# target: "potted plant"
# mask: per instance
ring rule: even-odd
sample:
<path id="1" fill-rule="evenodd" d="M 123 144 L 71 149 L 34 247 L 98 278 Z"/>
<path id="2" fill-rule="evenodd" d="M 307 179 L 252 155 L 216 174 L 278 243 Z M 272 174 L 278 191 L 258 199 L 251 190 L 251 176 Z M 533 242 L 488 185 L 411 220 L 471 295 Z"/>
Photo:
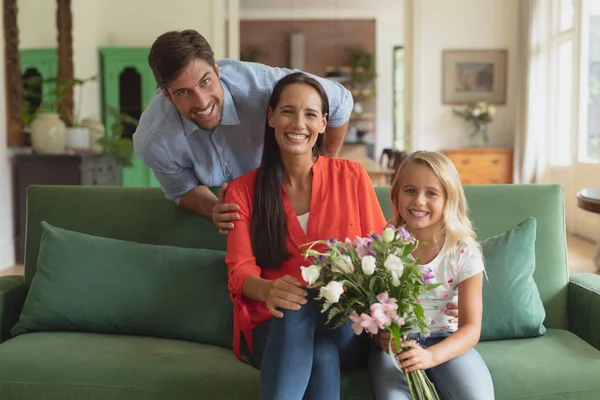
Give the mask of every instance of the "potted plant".
<path id="1" fill-rule="evenodd" d="M 489 143 L 488 126 L 494 119 L 496 110 L 494 106 L 490 105 L 485 102 L 481 101 L 479 102 L 467 104 L 460 108 L 454 108 L 453 111 L 454 115 L 462 118 L 467 122 L 473 125 L 474 129 L 470 134 L 470 138 L 476 143 L 480 143 L 486 147 Z"/>
<path id="2" fill-rule="evenodd" d="M 351 67 L 351 83 L 353 95 L 361 97 L 366 100 L 374 98 L 375 94 L 375 87 L 374 83 L 377 76 L 375 68 L 375 55 L 358 48 L 354 48 L 349 51 L 349 56 Z"/>
<path id="3" fill-rule="evenodd" d="M 120 112 L 111 106 L 107 106 L 107 112 L 114 118 L 114 122 L 110 125 L 110 135 L 107 135 L 98 141 L 98 145 L 102 146 L 106 154 L 116 159 L 119 164 L 126 167 L 132 165 L 131 158 L 134 152 L 132 140 L 123 136 L 125 125 L 130 125 L 137 126 L 139 121 L 125 113 Z"/>
<path id="4" fill-rule="evenodd" d="M 61 121 L 59 113 L 64 106 L 64 97 L 67 90 L 73 87 L 97 79 L 92 77 L 86 79 L 72 78 L 66 79 L 55 77 L 43 79 L 39 77 L 31 77 L 25 83 L 25 87 L 29 88 L 39 85 L 48 87 L 47 91 L 42 90 L 41 93 L 45 93 L 38 109 L 35 113 L 35 119 L 31 113 L 28 100 L 23 100 L 23 107 L 26 111 L 23 116 L 25 125 L 31 120 L 31 132 L 32 146 L 37 153 L 63 153 L 66 148 L 74 150 L 90 150 L 90 135 L 87 127 L 79 126 L 78 121 L 71 113 L 63 113 L 66 117 Z"/>

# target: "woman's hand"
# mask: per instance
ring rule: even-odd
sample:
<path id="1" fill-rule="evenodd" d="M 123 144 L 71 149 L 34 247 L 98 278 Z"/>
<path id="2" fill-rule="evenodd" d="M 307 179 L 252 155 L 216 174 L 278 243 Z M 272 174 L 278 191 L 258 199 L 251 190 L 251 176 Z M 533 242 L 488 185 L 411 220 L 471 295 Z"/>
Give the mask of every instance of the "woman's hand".
<path id="1" fill-rule="evenodd" d="M 288 275 L 271 282 L 267 288 L 266 298 L 265 302 L 269 311 L 275 318 L 283 318 L 283 312 L 279 311 L 277 308 L 288 310 L 299 310 L 302 305 L 307 303 L 306 297 L 308 293 L 302 289 L 300 282 L 295 278 Z"/>
<path id="2" fill-rule="evenodd" d="M 404 372 L 411 372 L 417 370 L 425 370 L 433 367 L 437 365 L 433 352 L 427 349 L 422 348 L 419 344 L 412 340 L 402 341 L 402 349 L 410 349 L 410 350 L 402 352 L 395 357 L 400 361 L 400 365 Z"/>

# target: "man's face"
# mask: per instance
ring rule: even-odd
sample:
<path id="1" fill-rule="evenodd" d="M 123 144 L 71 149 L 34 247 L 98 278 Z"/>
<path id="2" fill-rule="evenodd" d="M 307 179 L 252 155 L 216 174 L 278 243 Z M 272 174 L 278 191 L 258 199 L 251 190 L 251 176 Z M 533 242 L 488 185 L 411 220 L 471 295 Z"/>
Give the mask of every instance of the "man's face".
<path id="1" fill-rule="evenodd" d="M 218 127 L 222 119 L 224 95 L 222 87 L 219 79 L 219 70 L 217 65 L 211 66 L 203 60 L 199 59 L 193 59 L 184 69 L 180 76 L 165 88 L 161 89 L 167 100 L 173 103 L 179 112 L 184 116 L 192 121 L 200 128 L 207 131 L 212 130 Z"/>

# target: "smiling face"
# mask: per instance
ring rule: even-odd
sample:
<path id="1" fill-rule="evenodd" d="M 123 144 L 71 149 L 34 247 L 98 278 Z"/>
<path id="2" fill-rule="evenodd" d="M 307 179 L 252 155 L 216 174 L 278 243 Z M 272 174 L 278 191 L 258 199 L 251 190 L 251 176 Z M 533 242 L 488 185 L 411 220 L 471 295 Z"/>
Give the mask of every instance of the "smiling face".
<path id="1" fill-rule="evenodd" d="M 211 66 L 205 61 L 201 59 L 193 59 L 183 70 L 180 76 L 169 84 L 167 88 L 160 88 L 168 101 L 173 103 L 177 109 L 182 115 L 195 123 L 199 128 L 209 131 L 218 127 L 222 119 L 224 94 L 219 78 L 219 70 L 217 65 Z"/>
<path id="2" fill-rule="evenodd" d="M 268 122 L 270 127 L 274 128 L 275 138 L 282 155 L 286 154 L 295 155 L 310 153 L 317 140 L 319 133 L 323 133 L 327 124 L 326 117 L 322 112 L 322 104 L 320 95 L 313 87 L 304 83 L 293 83 L 286 86 L 282 91 L 278 103 L 274 109 L 268 108 Z"/>
<path id="3" fill-rule="evenodd" d="M 421 164 L 408 164 L 401 172 L 401 178 L 397 203 L 398 211 L 402 219 L 406 224 L 406 229 L 412 233 L 416 234 L 420 233 L 429 233 L 438 228 L 443 224 L 444 211 L 447 195 L 441 182 L 429 166 Z"/>

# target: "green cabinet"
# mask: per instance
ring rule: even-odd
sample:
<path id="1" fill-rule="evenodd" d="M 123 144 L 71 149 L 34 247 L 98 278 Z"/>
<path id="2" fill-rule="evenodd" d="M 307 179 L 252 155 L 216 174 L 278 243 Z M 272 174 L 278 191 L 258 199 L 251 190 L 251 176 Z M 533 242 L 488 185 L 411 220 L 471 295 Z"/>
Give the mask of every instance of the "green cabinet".
<path id="1" fill-rule="evenodd" d="M 111 135 L 111 127 L 115 119 L 108 110 L 113 109 L 138 119 L 158 87 L 148 63 L 149 48 L 133 47 L 107 47 L 99 49 L 101 78 L 102 102 L 102 108 L 103 122 L 107 130 L 107 134 Z M 151 169 L 145 165 L 134 155 L 132 161 L 132 166 L 123 168 L 123 186 L 136 187 L 160 187 Z M 124 136 L 131 138 L 135 130 L 133 126 L 126 126 Z"/>
<path id="2" fill-rule="evenodd" d="M 20 57 L 20 65 L 23 82 L 23 87 L 22 92 L 24 101 L 22 105 L 23 109 L 23 121 L 26 126 L 30 124 L 42 101 L 43 100 L 50 100 L 53 88 L 47 84 L 33 84 L 27 80 L 33 78 L 39 78 L 43 80 L 55 77 L 57 74 L 58 60 L 56 48 L 42 48 L 38 49 L 22 49 L 19 51 Z"/>

